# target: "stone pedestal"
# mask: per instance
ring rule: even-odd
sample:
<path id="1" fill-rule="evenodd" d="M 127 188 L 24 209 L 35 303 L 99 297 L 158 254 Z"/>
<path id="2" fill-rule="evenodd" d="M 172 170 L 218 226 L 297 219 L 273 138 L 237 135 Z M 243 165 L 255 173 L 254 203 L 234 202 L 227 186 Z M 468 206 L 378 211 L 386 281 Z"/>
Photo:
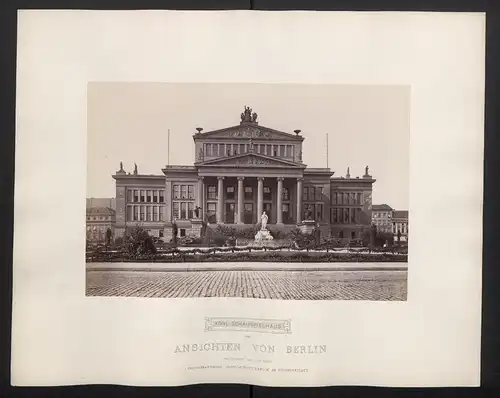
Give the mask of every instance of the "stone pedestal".
<path id="1" fill-rule="evenodd" d="M 302 234 L 312 234 L 313 231 L 316 225 L 316 222 L 313 220 L 305 220 L 298 224 L 298 227 Z"/>
<path id="2" fill-rule="evenodd" d="M 202 220 L 198 218 L 199 219 L 192 219 L 191 222 L 192 227 L 191 228 L 191 234 L 196 237 L 201 237 L 201 233 L 203 226 L 203 222 Z"/>
<path id="3" fill-rule="evenodd" d="M 273 237 L 268 230 L 259 230 L 255 236 L 255 242 L 271 241 L 275 239 Z"/>

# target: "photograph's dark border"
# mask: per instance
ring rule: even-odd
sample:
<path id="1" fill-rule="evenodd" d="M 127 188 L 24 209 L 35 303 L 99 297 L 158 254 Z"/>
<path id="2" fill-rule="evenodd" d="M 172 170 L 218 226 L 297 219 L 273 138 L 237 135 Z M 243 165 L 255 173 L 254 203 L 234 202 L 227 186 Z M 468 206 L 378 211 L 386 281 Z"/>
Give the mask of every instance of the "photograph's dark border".
<path id="1" fill-rule="evenodd" d="M 250 397 L 254 398 L 283 397 L 369 397 L 373 396 L 406 397 L 475 397 L 487 394 L 493 396 L 498 395 L 500 384 L 500 336 L 498 305 L 500 301 L 500 268 L 498 264 L 500 256 L 499 234 L 497 224 L 500 219 L 500 188 L 498 183 L 500 166 L 499 123 L 498 123 L 500 83 L 498 75 L 500 71 L 500 16 L 498 2 L 486 0 L 386 0 L 301 1 L 269 0 L 238 1 L 234 0 L 118 1 L 51 0 L 13 1 L 5 0 L 0 15 L 0 36 L 2 75 L 3 80 L 1 94 L 5 99 L 1 106 L 0 159 L 0 307 L 3 317 L 0 330 L 1 365 L 0 370 L 0 396 L 11 397 L 92 397 L 96 396 L 145 397 L 206 397 L 229 398 Z M 486 106 L 484 197 L 484 218 L 483 239 L 484 243 L 483 286 L 483 303 L 481 375 L 482 388 L 436 388 L 428 389 L 414 388 L 406 389 L 362 387 L 294 388 L 269 388 L 238 385 L 200 385 L 166 388 L 145 388 L 114 386 L 89 386 L 34 388 L 14 388 L 10 386 L 10 356 L 12 281 L 13 210 L 15 128 L 15 100 L 17 9 L 36 9 L 243 9 L 266 10 L 295 10 L 404 11 L 487 12 Z"/>

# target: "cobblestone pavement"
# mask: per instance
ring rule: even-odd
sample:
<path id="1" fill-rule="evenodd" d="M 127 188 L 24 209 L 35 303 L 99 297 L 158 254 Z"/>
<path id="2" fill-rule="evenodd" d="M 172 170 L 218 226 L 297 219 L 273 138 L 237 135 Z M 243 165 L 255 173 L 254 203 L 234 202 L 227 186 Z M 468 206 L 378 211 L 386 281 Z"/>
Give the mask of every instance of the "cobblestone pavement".
<path id="1" fill-rule="evenodd" d="M 399 301 L 407 299 L 407 271 L 262 271 L 258 270 L 248 271 L 180 271 L 170 272 L 154 271 L 150 272 L 130 271 L 97 271 L 87 270 L 87 296 L 114 296 L 170 298 L 197 297 L 230 297 L 307 300 L 356 300 Z"/>

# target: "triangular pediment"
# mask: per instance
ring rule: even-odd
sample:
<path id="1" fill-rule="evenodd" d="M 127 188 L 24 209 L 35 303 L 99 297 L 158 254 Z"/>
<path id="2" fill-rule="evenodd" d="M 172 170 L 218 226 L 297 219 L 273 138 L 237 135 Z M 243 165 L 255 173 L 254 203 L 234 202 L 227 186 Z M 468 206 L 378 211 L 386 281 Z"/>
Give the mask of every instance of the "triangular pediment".
<path id="1" fill-rule="evenodd" d="M 215 166 L 252 167 L 278 167 L 282 168 L 305 169 L 306 165 L 289 161 L 279 158 L 271 157 L 259 154 L 251 153 L 243 154 L 209 160 L 197 163 L 196 166 Z"/>
<path id="2" fill-rule="evenodd" d="M 292 134 L 276 130 L 253 123 L 243 124 L 222 129 L 197 134 L 193 135 L 195 139 L 218 138 L 226 138 L 257 139 L 284 140 L 289 141 L 303 141 L 303 137 L 296 134 Z"/>

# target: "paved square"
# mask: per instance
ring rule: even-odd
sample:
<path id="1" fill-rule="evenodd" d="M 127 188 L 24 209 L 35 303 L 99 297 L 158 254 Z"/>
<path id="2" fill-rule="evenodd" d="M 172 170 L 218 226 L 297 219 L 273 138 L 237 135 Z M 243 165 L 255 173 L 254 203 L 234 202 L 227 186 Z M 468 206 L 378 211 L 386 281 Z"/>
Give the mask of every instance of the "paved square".
<path id="1" fill-rule="evenodd" d="M 207 297 L 229 297 L 306 300 L 362 300 L 385 301 L 403 301 L 407 299 L 407 271 L 392 270 L 342 271 L 335 270 L 303 271 L 236 270 L 204 271 L 142 271 L 112 270 L 104 271 L 87 269 L 86 296 L 116 296 L 170 298 Z"/>

